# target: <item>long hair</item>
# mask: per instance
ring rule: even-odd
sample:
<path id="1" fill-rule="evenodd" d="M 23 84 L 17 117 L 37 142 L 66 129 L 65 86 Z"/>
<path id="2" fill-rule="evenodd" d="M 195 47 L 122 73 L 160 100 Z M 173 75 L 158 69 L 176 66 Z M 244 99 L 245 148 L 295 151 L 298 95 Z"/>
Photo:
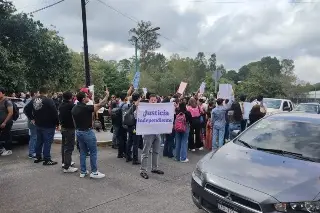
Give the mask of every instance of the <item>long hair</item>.
<path id="1" fill-rule="evenodd" d="M 189 104 L 189 106 L 193 107 L 191 108 L 196 108 L 197 106 L 197 100 L 195 98 L 191 97 L 188 104 Z"/>
<path id="2" fill-rule="evenodd" d="M 234 102 L 233 104 L 232 102 L 231 110 L 235 111 L 234 112 L 233 116 L 236 121 L 241 121 L 242 119 L 242 113 L 240 104 L 238 102 Z"/>

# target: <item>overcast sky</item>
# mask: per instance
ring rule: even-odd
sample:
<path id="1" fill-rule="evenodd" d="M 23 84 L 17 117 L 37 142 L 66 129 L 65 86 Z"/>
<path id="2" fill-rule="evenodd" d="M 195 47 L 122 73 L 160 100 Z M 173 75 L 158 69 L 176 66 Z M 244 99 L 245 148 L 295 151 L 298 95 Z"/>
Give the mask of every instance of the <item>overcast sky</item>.
<path id="1" fill-rule="evenodd" d="M 267 55 L 294 59 L 296 67 L 295 71 L 300 79 L 314 83 L 320 81 L 320 0 L 101 0 L 112 8 L 105 5 L 96 0 L 91 0 L 87 5 L 87 11 L 89 46 L 89 52 L 97 54 L 106 59 L 113 59 L 117 60 L 130 57 L 134 54 L 134 50 L 128 41 L 129 36 L 128 30 L 136 25 L 136 20 L 151 21 L 155 27 L 160 27 L 159 33 L 163 35 L 159 39 L 162 45 L 159 51 L 169 57 L 173 52 L 181 55 L 194 57 L 200 50 L 208 56 L 215 51 L 219 63 L 223 63 L 227 69 L 238 69 L 243 65 Z M 75 51 L 81 51 L 83 45 L 80 0 L 65 0 L 64 2 L 43 11 L 34 14 L 35 19 L 38 19 L 48 27 L 55 27 L 65 39 L 66 44 Z M 12 0 L 19 11 L 30 12 L 58 1 L 59 0 Z"/>

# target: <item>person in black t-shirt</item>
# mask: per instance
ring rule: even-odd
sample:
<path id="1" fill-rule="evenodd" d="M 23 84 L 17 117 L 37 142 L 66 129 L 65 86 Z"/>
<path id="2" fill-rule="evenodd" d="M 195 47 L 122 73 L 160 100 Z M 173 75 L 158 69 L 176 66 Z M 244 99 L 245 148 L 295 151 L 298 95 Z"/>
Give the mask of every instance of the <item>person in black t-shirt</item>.
<path id="1" fill-rule="evenodd" d="M 59 107 L 59 118 L 61 126 L 62 142 L 61 147 L 62 161 L 62 165 L 63 171 L 66 173 L 70 173 L 75 172 L 79 169 L 73 167 L 74 163 L 73 161 L 72 163 L 72 153 L 74 149 L 75 141 L 75 128 L 71 112 L 74 106 L 74 104 L 72 100 L 74 95 L 70 92 L 68 91 L 63 93 L 63 100 L 60 106 Z"/>
<path id="2" fill-rule="evenodd" d="M 100 173 L 97 168 L 97 140 L 94 132 L 92 128 L 93 118 L 92 114 L 97 112 L 100 108 L 107 104 L 108 99 L 110 91 L 106 90 L 106 95 L 102 101 L 98 104 L 91 105 L 87 105 L 90 99 L 88 98 L 87 94 L 83 92 L 79 92 L 76 97 L 78 101 L 77 105 L 72 108 L 72 114 L 76 130 L 77 139 L 79 143 L 80 149 L 80 161 L 81 171 L 80 176 L 81 178 L 85 177 L 88 173 L 86 169 L 86 155 L 89 148 L 90 156 L 91 173 L 90 176 L 92 178 L 101 178 L 105 177 L 105 174 Z"/>

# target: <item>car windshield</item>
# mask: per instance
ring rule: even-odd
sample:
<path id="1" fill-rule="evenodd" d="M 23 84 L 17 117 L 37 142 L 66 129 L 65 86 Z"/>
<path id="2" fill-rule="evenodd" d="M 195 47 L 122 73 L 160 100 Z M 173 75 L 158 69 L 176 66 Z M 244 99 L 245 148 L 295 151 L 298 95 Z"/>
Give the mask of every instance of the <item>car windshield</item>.
<path id="1" fill-rule="evenodd" d="M 261 120 L 255 124 L 249 129 L 240 136 L 237 139 L 246 143 L 253 148 L 272 149 L 283 150 L 281 151 L 288 152 L 297 153 L 310 158 L 320 160 L 320 125 L 311 123 L 297 121 L 277 119 L 270 117 Z M 237 140 L 233 141 L 236 143 Z"/>
<path id="2" fill-rule="evenodd" d="M 314 104 L 300 104 L 297 106 L 296 107 L 294 111 L 299 111 L 311 113 L 318 113 L 318 105 Z"/>
<path id="3" fill-rule="evenodd" d="M 267 106 L 267 108 L 280 109 L 281 104 L 282 100 L 272 99 L 263 99 L 263 101 Z"/>

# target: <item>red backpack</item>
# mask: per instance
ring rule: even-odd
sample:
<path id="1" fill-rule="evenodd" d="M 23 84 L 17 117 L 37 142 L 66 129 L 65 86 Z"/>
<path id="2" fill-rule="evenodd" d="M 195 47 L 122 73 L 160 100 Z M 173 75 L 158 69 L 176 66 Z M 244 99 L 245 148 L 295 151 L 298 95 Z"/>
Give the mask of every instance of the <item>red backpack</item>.
<path id="1" fill-rule="evenodd" d="M 176 114 L 176 118 L 174 126 L 175 131 L 178 132 L 182 133 L 186 132 L 187 125 L 185 113 L 181 112 L 177 115 Z"/>

